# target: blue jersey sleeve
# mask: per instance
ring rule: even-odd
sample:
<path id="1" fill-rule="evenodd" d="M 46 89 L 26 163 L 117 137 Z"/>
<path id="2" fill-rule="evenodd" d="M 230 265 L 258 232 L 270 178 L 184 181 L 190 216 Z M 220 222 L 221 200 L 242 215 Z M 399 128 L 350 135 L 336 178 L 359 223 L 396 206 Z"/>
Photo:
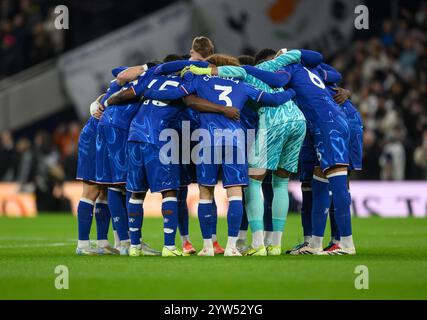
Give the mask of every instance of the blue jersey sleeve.
<path id="1" fill-rule="evenodd" d="M 257 78 L 271 86 L 278 87 L 282 87 L 286 85 L 290 80 L 290 76 L 289 72 L 281 71 L 276 72 L 278 73 L 274 73 L 267 71 L 262 70 L 255 67 L 249 66 L 244 66 L 243 69 L 249 74 Z"/>
<path id="2" fill-rule="evenodd" d="M 209 66 L 209 63 L 204 61 L 197 61 L 181 60 L 177 60 L 179 61 L 174 61 L 166 63 L 164 63 L 156 67 L 156 69 L 154 72 L 155 75 L 168 74 L 179 71 L 188 66 L 193 65 L 204 68 Z"/>
<path id="3" fill-rule="evenodd" d="M 341 73 L 331 66 L 325 63 L 320 64 L 321 74 L 323 74 L 323 80 L 327 83 L 339 83 L 342 81 L 342 77 Z"/>
<path id="4" fill-rule="evenodd" d="M 299 50 L 301 53 L 301 63 L 306 66 L 309 67 L 313 68 L 317 66 L 322 63 L 323 59 L 323 55 L 318 52 L 310 50 L 301 49 Z"/>
<path id="5" fill-rule="evenodd" d="M 178 88 L 173 88 L 165 90 L 148 89 L 144 94 L 144 97 L 149 99 L 160 100 L 176 100 L 184 97 L 194 92 L 195 91 L 195 87 L 193 83 L 194 82 L 188 82 L 184 84 L 181 84 Z"/>
<path id="6" fill-rule="evenodd" d="M 275 87 L 282 87 L 286 85 L 288 81 L 286 77 L 281 73 L 275 73 L 267 71 L 262 70 L 252 66 L 243 66 L 243 67 L 247 73 L 255 77 L 269 85 Z"/>
<path id="7" fill-rule="evenodd" d="M 112 70 L 112 74 L 114 78 L 115 77 L 116 78 L 121 72 L 126 70 L 127 69 L 129 68 L 125 66 L 119 66 L 121 67 L 117 67 Z"/>
<path id="8" fill-rule="evenodd" d="M 245 91 L 248 97 L 255 101 L 260 103 L 264 105 L 274 106 L 278 106 L 283 104 L 290 100 L 295 96 L 295 92 L 291 89 L 282 92 L 274 93 L 275 94 L 264 92 L 266 91 L 259 90 L 248 84 L 245 84 Z"/>
<path id="9" fill-rule="evenodd" d="M 139 97 L 143 96 L 145 91 L 148 84 L 147 82 L 151 76 L 152 76 L 155 71 L 155 67 L 151 67 L 153 68 L 150 68 L 144 73 L 140 76 L 139 76 L 137 80 L 132 82 L 131 84 L 131 88 L 132 88 L 136 96 Z"/>
<path id="10" fill-rule="evenodd" d="M 118 84 L 116 80 L 112 80 L 114 81 L 111 81 L 110 85 L 106 92 L 105 96 L 102 98 L 100 102 L 104 105 L 105 101 L 107 101 L 112 95 L 121 90 L 123 86 Z"/>
<path id="11" fill-rule="evenodd" d="M 284 91 L 272 94 L 273 93 L 262 92 L 262 94 L 259 98 L 259 102 L 265 105 L 274 106 L 278 106 L 283 104 L 295 97 L 295 92 L 293 89 L 289 89 Z"/>

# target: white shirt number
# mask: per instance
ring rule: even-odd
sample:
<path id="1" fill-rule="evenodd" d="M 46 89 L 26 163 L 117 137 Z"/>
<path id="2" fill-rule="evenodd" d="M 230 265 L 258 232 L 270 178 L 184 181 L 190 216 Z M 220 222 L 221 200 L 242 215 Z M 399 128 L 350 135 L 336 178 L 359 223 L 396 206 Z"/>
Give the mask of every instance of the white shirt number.
<path id="1" fill-rule="evenodd" d="M 179 82 L 170 80 L 167 80 L 160 86 L 159 91 L 162 90 L 167 90 L 167 86 L 177 88 L 180 84 Z M 151 103 L 156 106 L 160 107 L 167 106 L 168 104 L 158 100 L 151 100 Z M 153 79 L 147 87 L 149 89 L 159 80 L 157 79 Z M 144 103 L 146 105 L 150 103 L 150 100 L 145 100 Z"/>
<path id="2" fill-rule="evenodd" d="M 322 89 L 325 89 L 325 85 L 321 79 L 315 74 L 310 71 L 310 70 L 305 67 L 303 68 L 307 71 L 311 81 L 313 84 Z"/>
<path id="3" fill-rule="evenodd" d="M 227 86 L 215 85 L 214 89 L 218 91 L 222 91 L 219 95 L 219 100 L 224 101 L 226 104 L 226 106 L 232 106 L 232 101 L 228 95 L 232 92 L 232 88 L 231 86 Z"/>

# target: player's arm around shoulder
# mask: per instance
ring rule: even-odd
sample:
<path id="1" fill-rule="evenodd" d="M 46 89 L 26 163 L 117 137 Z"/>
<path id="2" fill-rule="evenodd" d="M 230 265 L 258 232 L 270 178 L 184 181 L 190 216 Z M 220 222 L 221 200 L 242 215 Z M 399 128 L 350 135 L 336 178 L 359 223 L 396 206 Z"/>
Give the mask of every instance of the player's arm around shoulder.
<path id="1" fill-rule="evenodd" d="M 279 50 L 278 55 L 274 59 L 260 63 L 260 64 L 256 65 L 256 68 L 258 68 L 262 70 L 273 72 L 275 72 L 286 66 L 290 64 L 297 63 L 301 62 L 301 51 L 299 50 L 293 50 L 285 52 L 283 48 L 282 50 Z"/>

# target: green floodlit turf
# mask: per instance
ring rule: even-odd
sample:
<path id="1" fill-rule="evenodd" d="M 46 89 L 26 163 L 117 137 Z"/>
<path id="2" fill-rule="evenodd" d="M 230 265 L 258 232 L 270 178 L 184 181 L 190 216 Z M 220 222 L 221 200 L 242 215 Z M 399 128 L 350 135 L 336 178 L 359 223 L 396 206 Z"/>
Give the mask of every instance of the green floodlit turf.
<path id="1" fill-rule="evenodd" d="M 114 256 L 83 257 L 75 255 L 76 221 L 71 215 L 42 216 L 32 219 L 16 219 L 0 218 L 0 299 L 241 299 L 427 299 L 427 219 L 383 219 L 379 218 L 353 219 L 358 255 L 349 257 L 295 256 L 226 258 L 219 256 L 212 258 L 190 257 L 169 258 L 153 257 L 141 257 L 135 258 Z M 160 249 L 162 240 L 162 219 L 148 219 L 144 220 L 144 232 L 146 241 Z M 285 248 L 292 246 L 300 239 L 300 221 L 298 216 L 294 215 L 288 218 L 284 240 Z M 56 290 L 54 284 L 56 275 L 53 271 L 58 264 L 69 267 L 69 290 Z M 354 285 L 355 269 L 359 265 L 366 265 L 369 270 L 369 290 L 356 290 Z M 197 219 L 191 219 L 191 234 L 194 245 L 200 249 L 201 243 Z M 220 219 L 218 228 L 220 242 L 225 246 L 226 238 L 226 220 Z"/>

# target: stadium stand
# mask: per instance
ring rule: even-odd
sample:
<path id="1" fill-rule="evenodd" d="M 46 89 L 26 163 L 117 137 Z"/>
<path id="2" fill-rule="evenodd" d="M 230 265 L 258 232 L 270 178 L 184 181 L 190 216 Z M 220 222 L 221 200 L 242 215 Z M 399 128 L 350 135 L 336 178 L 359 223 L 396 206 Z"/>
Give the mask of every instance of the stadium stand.
<path id="1" fill-rule="evenodd" d="M 371 180 L 421 180 L 427 178 L 427 42 L 425 31 L 427 27 L 427 3 L 420 1 L 416 7 L 400 9 L 397 25 L 387 18 L 376 23 L 382 27 L 368 33 L 364 39 L 355 39 L 350 47 L 328 59 L 344 76 L 344 86 L 353 92 L 352 98 L 363 116 L 365 128 L 364 139 L 364 170 L 355 176 L 356 179 Z M 137 13 L 148 13 L 165 5 L 168 1 L 160 1 L 155 5 L 141 5 L 137 8 L 131 6 L 125 11 L 115 11 L 118 18 L 114 25 L 107 25 L 108 16 L 93 22 L 95 26 L 81 25 L 64 36 L 49 27 L 52 16 L 52 1 L 38 1 L 24 0 L 18 1 L 0 0 L 0 78 L 4 78 L 100 36 L 138 17 Z M 17 132 L 4 131 L 0 135 L 0 181 L 19 181 L 23 186 L 48 172 L 53 181 L 73 180 L 75 172 L 78 133 L 82 125 L 72 112 L 68 119 L 62 120 L 61 124 L 48 130 L 38 130 L 39 124 L 32 125 L 32 136 L 21 135 L 25 130 Z M 90 9 L 82 5 L 71 4 L 72 8 L 83 13 L 95 10 L 111 14 L 118 5 L 115 1 L 93 1 Z M 86 37 L 76 37 L 86 27 Z"/>

